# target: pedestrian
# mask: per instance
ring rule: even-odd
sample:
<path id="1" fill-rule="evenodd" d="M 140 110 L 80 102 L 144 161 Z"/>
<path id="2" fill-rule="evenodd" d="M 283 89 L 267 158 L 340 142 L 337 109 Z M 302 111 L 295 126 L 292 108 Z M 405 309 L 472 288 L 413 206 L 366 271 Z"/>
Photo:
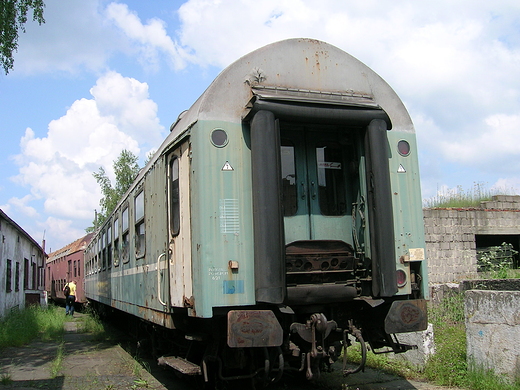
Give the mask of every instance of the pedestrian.
<path id="1" fill-rule="evenodd" d="M 73 280 L 68 283 L 65 286 L 63 291 L 64 291 L 66 307 L 66 315 L 70 315 L 73 316 L 74 314 L 74 309 L 76 294 L 76 284 L 75 280 Z"/>

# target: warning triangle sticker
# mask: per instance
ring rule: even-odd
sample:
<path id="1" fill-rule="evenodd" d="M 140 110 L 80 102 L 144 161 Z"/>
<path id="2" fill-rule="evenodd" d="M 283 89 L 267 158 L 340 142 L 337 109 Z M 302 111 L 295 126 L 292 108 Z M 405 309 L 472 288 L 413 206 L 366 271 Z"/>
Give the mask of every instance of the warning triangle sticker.
<path id="1" fill-rule="evenodd" d="M 406 173 L 406 169 L 404 168 L 402 164 L 401 163 L 397 171 L 399 173 Z"/>
<path id="2" fill-rule="evenodd" d="M 234 169 L 227 160 L 226 163 L 224 165 L 221 170 L 224 171 L 233 171 Z"/>

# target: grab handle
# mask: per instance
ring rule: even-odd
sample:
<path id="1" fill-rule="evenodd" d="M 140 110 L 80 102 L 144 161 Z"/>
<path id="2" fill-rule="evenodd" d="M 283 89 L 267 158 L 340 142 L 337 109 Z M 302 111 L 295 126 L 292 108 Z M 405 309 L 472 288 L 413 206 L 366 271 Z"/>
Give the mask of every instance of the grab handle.
<path id="1" fill-rule="evenodd" d="M 160 303 L 164 306 L 168 305 L 166 303 L 162 301 L 161 296 L 160 274 L 160 261 L 163 256 L 166 256 L 166 253 L 161 253 L 163 254 L 159 255 L 157 262 L 157 273 L 158 287 L 158 291 L 157 296 Z"/>

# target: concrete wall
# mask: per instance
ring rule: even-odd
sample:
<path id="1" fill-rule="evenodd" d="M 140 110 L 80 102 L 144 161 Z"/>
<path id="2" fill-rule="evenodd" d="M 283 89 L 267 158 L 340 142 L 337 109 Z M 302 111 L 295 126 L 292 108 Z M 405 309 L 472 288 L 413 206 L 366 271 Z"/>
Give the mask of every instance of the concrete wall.
<path id="1" fill-rule="evenodd" d="M 499 195 L 493 197 L 492 201 L 482 203 L 480 208 L 454 208 L 442 209 L 436 208 L 424 209 L 425 233 L 427 255 L 429 270 L 429 284 L 457 282 L 477 277 L 476 240 L 475 235 L 520 235 L 520 196 L 505 196 Z"/>
<path id="2" fill-rule="evenodd" d="M 496 291 L 470 290 L 465 292 L 465 312 L 468 364 L 493 370 L 495 374 L 502 375 L 512 382 L 516 379 L 520 379 L 520 337 L 520 291 Z"/>

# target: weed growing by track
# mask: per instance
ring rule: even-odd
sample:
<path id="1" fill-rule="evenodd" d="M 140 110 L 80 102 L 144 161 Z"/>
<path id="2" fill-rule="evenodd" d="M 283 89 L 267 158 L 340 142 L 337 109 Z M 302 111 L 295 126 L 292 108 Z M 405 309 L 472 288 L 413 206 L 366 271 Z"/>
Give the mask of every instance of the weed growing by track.
<path id="1" fill-rule="evenodd" d="M 78 327 L 80 331 L 85 333 L 89 333 L 93 336 L 93 340 L 99 340 L 97 341 L 105 340 L 109 337 L 107 333 L 106 329 L 104 325 L 100 319 L 98 314 L 93 310 L 88 307 L 84 311 L 87 315 L 81 318 L 81 322 L 78 322 Z"/>
<path id="2" fill-rule="evenodd" d="M 55 359 L 53 361 L 51 367 L 51 378 L 56 378 L 61 371 L 62 370 L 63 362 L 65 358 L 64 348 L 64 344 L 62 341 L 61 343 L 58 347 Z"/>

